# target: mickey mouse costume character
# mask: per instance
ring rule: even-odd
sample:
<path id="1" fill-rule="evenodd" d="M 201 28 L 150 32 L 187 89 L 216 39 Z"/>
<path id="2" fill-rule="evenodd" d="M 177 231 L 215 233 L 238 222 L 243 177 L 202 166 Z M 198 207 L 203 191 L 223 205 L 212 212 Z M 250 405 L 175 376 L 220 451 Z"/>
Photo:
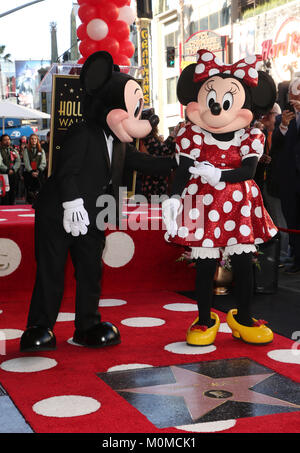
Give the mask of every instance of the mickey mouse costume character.
<path id="1" fill-rule="evenodd" d="M 85 95 L 83 106 L 84 122 L 70 130 L 61 148 L 55 169 L 40 193 L 36 205 L 35 228 L 35 250 L 37 265 L 36 280 L 32 296 L 26 329 L 21 338 L 20 349 L 24 352 L 55 349 L 56 341 L 53 329 L 59 311 L 64 289 L 64 270 L 67 257 L 69 251 L 75 268 L 76 288 L 74 342 L 85 346 L 96 347 L 118 344 L 121 340 L 117 327 L 108 322 L 102 322 L 98 308 L 100 294 L 101 258 L 105 243 L 105 233 L 97 228 L 96 218 L 100 210 L 96 205 L 99 195 L 111 194 L 117 199 L 122 180 L 127 170 L 138 170 L 147 174 L 169 174 L 177 165 L 174 158 L 164 158 L 152 157 L 139 152 L 129 143 L 135 138 L 140 138 L 149 134 L 152 128 L 151 121 L 157 124 L 157 117 L 142 121 L 143 95 L 141 87 L 130 75 L 120 72 L 109 53 L 102 51 L 93 54 L 87 59 L 81 70 L 80 79 Z"/>
<path id="2" fill-rule="evenodd" d="M 274 105 L 276 94 L 275 84 L 269 75 L 256 69 L 257 63 L 262 59 L 258 56 L 248 57 L 232 65 L 225 65 L 211 52 L 203 49 L 198 51 L 198 61 L 184 69 L 178 81 L 177 94 L 179 101 L 186 106 L 186 114 L 191 123 L 180 129 L 176 139 L 176 147 L 179 163 L 172 190 L 172 197 L 163 203 L 163 215 L 170 241 L 191 248 L 191 257 L 196 260 L 196 293 L 199 315 L 187 331 L 187 343 L 191 345 L 206 346 L 214 342 L 220 323 L 218 315 L 211 311 L 213 295 L 213 284 L 217 261 L 221 253 L 230 258 L 234 276 L 234 286 L 238 309 L 229 310 L 226 321 L 232 330 L 234 337 L 253 344 L 269 343 L 273 338 L 273 332 L 261 321 L 257 321 L 252 318 L 250 311 L 253 289 L 252 252 L 256 252 L 256 245 L 267 241 L 278 232 L 264 207 L 260 191 L 253 179 L 258 161 L 263 151 L 265 138 L 260 129 L 249 127 L 254 113 L 259 114 L 267 112 Z M 184 216 L 179 215 L 183 208 Z"/>

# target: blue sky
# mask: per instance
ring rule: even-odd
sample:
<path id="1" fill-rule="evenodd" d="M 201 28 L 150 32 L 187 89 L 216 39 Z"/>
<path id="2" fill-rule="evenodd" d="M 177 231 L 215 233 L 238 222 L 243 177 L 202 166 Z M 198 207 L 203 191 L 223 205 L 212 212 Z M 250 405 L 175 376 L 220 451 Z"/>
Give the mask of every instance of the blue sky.
<path id="1" fill-rule="evenodd" d="M 50 24 L 53 21 L 57 23 L 58 56 L 70 47 L 70 15 L 72 7 L 72 0 L 45 0 L 41 2 L 18 11 L 4 17 L 0 18 L 0 45 L 6 45 L 5 52 L 10 53 L 12 60 L 25 60 L 29 59 L 36 60 L 49 60 L 51 56 L 51 47 Z M 0 14 L 16 7 L 29 3 L 32 0 L 0 0 Z"/>

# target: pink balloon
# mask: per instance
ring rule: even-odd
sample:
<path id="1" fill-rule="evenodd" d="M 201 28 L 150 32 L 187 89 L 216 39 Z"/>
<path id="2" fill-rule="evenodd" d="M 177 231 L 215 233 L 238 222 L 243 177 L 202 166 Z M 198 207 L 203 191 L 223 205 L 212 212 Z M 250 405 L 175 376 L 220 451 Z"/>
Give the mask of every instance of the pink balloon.
<path id="1" fill-rule="evenodd" d="M 86 31 L 89 38 L 95 40 L 95 41 L 99 41 L 103 39 L 107 36 L 108 32 L 108 27 L 106 23 L 102 19 L 96 18 L 97 19 L 92 19 L 87 25 Z"/>
<path id="2" fill-rule="evenodd" d="M 119 13 L 118 20 L 120 20 L 125 22 L 129 25 L 133 24 L 135 20 L 135 14 L 133 10 L 133 9 L 126 5 L 126 6 L 123 7 L 119 9 Z"/>

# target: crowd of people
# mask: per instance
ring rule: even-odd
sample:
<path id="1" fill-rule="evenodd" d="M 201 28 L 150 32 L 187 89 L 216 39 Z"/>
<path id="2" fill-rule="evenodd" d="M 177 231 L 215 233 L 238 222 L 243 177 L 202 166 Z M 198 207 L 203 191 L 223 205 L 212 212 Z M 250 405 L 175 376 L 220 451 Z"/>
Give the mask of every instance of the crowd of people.
<path id="1" fill-rule="evenodd" d="M 47 177 L 48 165 L 49 143 L 50 135 L 48 132 L 46 141 L 40 141 L 37 135 L 33 133 L 27 138 L 22 136 L 18 146 L 13 146 L 9 135 L 3 134 L 0 139 L 0 174 L 8 175 L 9 190 L 5 192 L 4 196 L 0 197 L 0 205 L 15 205 L 18 198 L 21 203 L 32 204 L 36 198 L 43 184 Z"/>
<path id="2" fill-rule="evenodd" d="M 296 78 L 290 83 L 284 106 L 276 103 L 267 114 L 255 120 L 255 125 L 263 131 L 266 137 L 264 153 L 260 159 L 256 171 L 255 180 L 261 190 L 265 206 L 277 227 L 280 227 L 281 247 L 280 261 L 282 265 L 286 265 L 287 272 L 294 273 L 300 272 L 300 210 L 300 78 Z M 48 133 L 46 142 L 41 142 L 36 134 L 32 134 L 28 139 L 21 137 L 19 147 L 12 146 L 9 135 L 3 134 L 0 140 L 0 174 L 8 174 L 10 189 L 4 197 L 0 197 L 0 205 L 14 205 L 17 197 L 29 204 L 33 203 L 47 177 L 47 172 L 50 134 Z M 175 138 L 181 123 L 170 133 L 166 140 L 159 135 L 157 127 L 149 135 L 139 142 L 139 151 L 158 156 L 175 155 Z M 137 175 L 136 193 L 142 194 L 150 201 L 152 195 L 158 195 L 169 194 L 170 177 Z"/>
<path id="3" fill-rule="evenodd" d="M 266 137 L 264 153 L 258 164 L 255 179 L 261 190 L 265 206 L 277 227 L 280 227 L 281 247 L 280 265 L 286 265 L 286 273 L 300 273 L 300 78 L 295 78 L 290 84 L 286 98 L 281 107 L 276 103 L 268 114 L 256 120 L 256 125 L 261 128 Z"/>

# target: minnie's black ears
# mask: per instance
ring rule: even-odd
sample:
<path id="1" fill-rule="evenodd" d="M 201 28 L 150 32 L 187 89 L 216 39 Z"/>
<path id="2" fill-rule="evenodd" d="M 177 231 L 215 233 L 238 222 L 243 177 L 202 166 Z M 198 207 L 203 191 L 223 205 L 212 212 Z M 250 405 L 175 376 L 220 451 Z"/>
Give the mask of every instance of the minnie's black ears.
<path id="1" fill-rule="evenodd" d="M 251 92 L 253 109 L 255 113 L 264 114 L 270 111 L 276 101 L 277 93 L 276 87 L 275 83 L 273 79 L 270 75 L 263 71 L 258 71 L 259 78 L 257 87 L 251 87 Z"/>
<path id="2" fill-rule="evenodd" d="M 195 83 L 193 80 L 196 65 L 196 62 L 185 67 L 180 76 L 178 81 L 177 88 L 177 96 L 179 101 L 182 105 L 186 105 L 190 102 L 197 100 L 198 93 L 202 83 Z"/>
<path id="3" fill-rule="evenodd" d="M 112 57 L 108 52 L 104 51 L 98 51 L 89 56 L 85 62 L 81 70 L 80 77 L 80 81 L 85 90 L 87 94 L 92 95 L 104 86 L 108 81 L 110 79 L 115 68 Z"/>

